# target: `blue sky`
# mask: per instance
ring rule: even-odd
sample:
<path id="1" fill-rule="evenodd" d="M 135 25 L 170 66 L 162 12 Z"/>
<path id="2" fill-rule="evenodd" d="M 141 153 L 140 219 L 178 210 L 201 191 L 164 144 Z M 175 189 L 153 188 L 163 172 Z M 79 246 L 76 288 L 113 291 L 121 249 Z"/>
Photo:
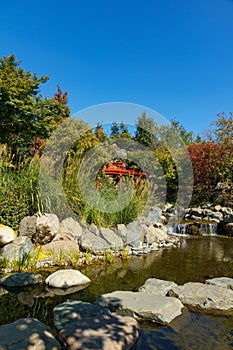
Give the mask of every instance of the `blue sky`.
<path id="1" fill-rule="evenodd" d="M 176 118 L 189 131 L 202 134 L 216 118 L 216 114 L 224 110 L 228 114 L 233 108 L 233 0 L 102 0 L 34 1 L 24 0 L 20 1 L 13 0 L 2 2 L 0 16 L 0 57 L 14 53 L 25 69 L 43 75 L 49 75 L 50 79 L 44 86 L 42 90 L 43 95 L 53 96 L 58 83 L 62 89 L 68 91 L 69 105 L 73 113 L 96 104 L 119 101 L 140 104 L 157 111 L 167 119 Z M 127 122 L 133 123 L 138 116 L 133 121 L 131 116 Z"/>

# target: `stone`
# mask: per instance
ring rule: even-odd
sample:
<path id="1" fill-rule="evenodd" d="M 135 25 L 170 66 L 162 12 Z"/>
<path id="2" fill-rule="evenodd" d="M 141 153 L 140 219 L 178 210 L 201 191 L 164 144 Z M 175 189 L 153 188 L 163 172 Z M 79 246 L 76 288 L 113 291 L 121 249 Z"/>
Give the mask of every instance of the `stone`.
<path id="1" fill-rule="evenodd" d="M 106 350 L 130 350 L 136 342 L 139 336 L 139 326 L 136 320 L 128 316 L 122 316 L 112 313 L 114 314 L 108 314 L 98 315 L 94 317 L 80 320 L 70 323 L 60 331 L 58 336 L 61 344 L 65 349 L 74 350 L 93 350 L 97 349 Z"/>
<path id="2" fill-rule="evenodd" d="M 67 270 L 59 270 L 53 273 L 46 278 L 45 283 L 50 287 L 59 288 L 63 288 L 65 289 L 74 286 L 86 284 L 90 283 L 90 279 L 79 271 L 77 270 L 69 269 L 65 269 Z"/>
<path id="3" fill-rule="evenodd" d="M 0 279 L 0 285 L 10 287 L 25 287 L 27 286 L 36 284 L 41 283 L 43 282 L 43 278 L 42 275 L 28 272 L 24 273 L 13 273 L 4 277 Z"/>
<path id="4" fill-rule="evenodd" d="M 55 339 L 51 332 L 50 328 L 45 325 L 38 320 L 33 318 L 22 318 L 10 324 L 2 325 L 0 328 L 0 349 L 3 350 L 11 349 L 24 350 L 60 350 L 61 346 L 59 342 Z"/>
<path id="5" fill-rule="evenodd" d="M 220 310 L 227 310 L 233 308 L 233 290 L 228 289 L 213 285 L 196 282 L 188 282 L 181 286 L 177 286 L 173 288 L 168 294 L 170 296 L 179 298 L 183 304 L 190 304 L 194 306 L 198 306 L 202 308 L 210 308 Z"/>
<path id="6" fill-rule="evenodd" d="M 127 230 L 126 226 L 123 224 L 118 224 L 117 227 L 117 235 L 122 238 L 123 241 L 126 242 Z"/>
<path id="7" fill-rule="evenodd" d="M 110 247 L 114 249 L 122 249 L 123 245 L 124 245 L 123 241 L 113 230 L 106 228 L 100 228 L 100 236 L 109 243 Z"/>
<path id="8" fill-rule="evenodd" d="M 223 223 L 233 223 L 233 214 L 229 214 L 231 215 L 227 215 L 225 216 L 223 221 L 225 222 Z"/>
<path id="9" fill-rule="evenodd" d="M 83 229 L 82 227 L 77 220 L 75 220 L 71 217 L 70 217 L 61 221 L 59 228 L 59 233 L 61 236 L 70 237 L 70 239 L 74 239 L 81 236 L 83 231 Z"/>
<path id="10" fill-rule="evenodd" d="M 102 314 L 110 313 L 110 310 L 106 308 L 99 305 L 95 305 L 87 302 L 83 302 L 78 300 L 71 300 L 69 299 L 63 303 L 59 304 L 53 309 L 54 317 L 54 323 L 57 329 L 60 330 L 65 327 L 69 323 L 84 319 L 93 317 L 93 318 Z"/>
<path id="11" fill-rule="evenodd" d="M 147 243 L 152 244 L 154 242 L 158 242 L 166 240 L 168 238 L 168 234 L 166 232 L 166 227 L 164 230 L 163 227 L 159 228 L 158 227 L 150 226 L 148 230 L 149 230 L 149 235 L 151 239 L 151 243 Z M 146 235 L 147 238 L 148 231 L 147 231 L 145 235 Z M 153 236 L 153 240 L 152 238 Z"/>
<path id="12" fill-rule="evenodd" d="M 175 282 L 163 280 L 155 278 L 149 278 L 139 289 L 138 291 L 140 292 L 153 293 L 157 295 L 166 296 L 167 293 L 173 288 L 178 285 Z"/>
<path id="13" fill-rule="evenodd" d="M 14 240 L 15 240 L 17 236 L 14 230 L 11 228 L 7 226 L 0 224 L 0 247 L 4 246 L 8 244 Z"/>
<path id="14" fill-rule="evenodd" d="M 22 236 L 26 236 L 30 238 L 31 239 L 32 237 L 36 232 L 37 216 L 33 215 L 35 216 L 27 216 L 23 218 L 20 222 L 19 227 L 19 235 Z"/>
<path id="15" fill-rule="evenodd" d="M 220 212 L 212 212 L 211 216 L 210 214 L 211 219 L 216 219 L 220 221 L 223 220 L 223 214 Z"/>
<path id="16" fill-rule="evenodd" d="M 145 232 L 143 227 L 141 226 L 139 222 L 135 221 L 130 223 L 126 225 L 127 230 L 126 243 L 127 244 L 133 247 L 137 247 L 136 248 L 141 246 L 142 242 L 144 242 L 144 236 Z"/>
<path id="17" fill-rule="evenodd" d="M 42 245 L 50 242 L 55 237 L 58 232 L 59 228 L 59 221 L 57 215 L 53 214 L 45 214 L 38 217 L 37 216 L 36 231 L 37 232 L 32 235 L 32 240 L 34 243 Z"/>
<path id="18" fill-rule="evenodd" d="M 100 305 L 107 307 L 113 312 L 117 311 L 119 313 L 123 315 L 126 314 L 131 316 L 137 319 L 151 320 L 167 324 L 171 322 L 175 318 L 181 314 L 181 310 L 183 307 L 182 303 L 176 298 L 166 297 L 167 296 L 156 295 L 152 293 L 141 292 L 121 291 L 115 291 L 115 292 L 104 294 L 99 297 L 95 302 Z"/>
<path id="19" fill-rule="evenodd" d="M 224 217 L 228 215 L 233 215 L 233 209 L 226 207 L 222 207 L 221 210 L 222 214 L 223 212 Z"/>
<path id="20" fill-rule="evenodd" d="M 90 232 L 94 233 L 95 235 L 99 236 L 99 228 L 93 223 L 92 223 L 89 228 L 88 228 Z"/>
<path id="21" fill-rule="evenodd" d="M 75 241 L 71 241 L 60 240 L 56 241 L 53 241 L 46 244 L 42 246 L 42 251 L 46 252 L 50 252 L 56 255 L 63 254 L 68 255 L 72 252 L 79 252 L 79 246 L 77 242 Z"/>
<path id="22" fill-rule="evenodd" d="M 215 278 L 206 280 L 206 283 L 209 284 L 217 286 L 224 288 L 228 288 L 233 290 L 233 279 L 228 277 L 217 277 L 219 278 Z"/>
<path id="23" fill-rule="evenodd" d="M 30 239 L 26 236 L 21 236 L 17 238 L 12 242 L 4 246 L 2 250 L 2 255 L 6 260 L 10 261 L 14 261 L 14 260 L 18 261 L 22 260 L 25 256 L 33 253 L 34 251 L 34 247 Z"/>
<path id="24" fill-rule="evenodd" d="M 85 231 L 80 238 L 79 243 L 80 246 L 83 250 L 92 252 L 98 254 L 98 253 L 102 253 L 111 246 L 108 242 L 101 237 L 97 236 L 93 233 L 86 229 Z"/>
<path id="25" fill-rule="evenodd" d="M 192 217 L 193 215 L 200 218 L 201 217 L 203 213 L 203 209 L 199 207 L 197 208 L 191 208 L 191 213 Z"/>

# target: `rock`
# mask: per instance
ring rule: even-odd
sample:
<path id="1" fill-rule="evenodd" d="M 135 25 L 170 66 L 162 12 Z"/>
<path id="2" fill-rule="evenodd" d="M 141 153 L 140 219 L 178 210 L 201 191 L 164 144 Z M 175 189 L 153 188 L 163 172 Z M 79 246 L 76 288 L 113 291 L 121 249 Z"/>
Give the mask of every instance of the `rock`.
<path id="1" fill-rule="evenodd" d="M 99 230 L 97 226 L 93 223 L 92 223 L 89 228 L 88 228 L 90 232 L 94 233 L 95 235 L 99 236 Z"/>
<path id="2" fill-rule="evenodd" d="M 220 212 L 212 212 L 211 216 L 210 214 L 211 219 L 217 219 L 219 221 L 223 220 L 223 214 Z"/>
<path id="3" fill-rule="evenodd" d="M 43 282 L 43 278 L 42 275 L 28 272 L 29 273 L 13 273 L 4 277 L 0 279 L 0 285 L 10 287 L 25 287 L 27 286 L 36 284 L 41 283 Z"/>
<path id="4" fill-rule="evenodd" d="M 108 242 L 111 248 L 116 249 L 122 249 L 123 245 L 124 245 L 122 240 L 113 230 L 106 228 L 100 228 L 100 236 Z"/>
<path id="5" fill-rule="evenodd" d="M 181 286 L 174 287 L 168 294 L 173 297 L 178 297 L 183 304 L 191 304 L 195 306 L 199 306 L 202 308 L 209 308 L 221 310 L 227 310 L 233 307 L 233 291 L 229 289 L 213 285 L 196 282 L 188 282 Z"/>
<path id="6" fill-rule="evenodd" d="M 226 207 L 222 207 L 221 210 L 222 214 L 223 212 L 224 217 L 228 215 L 233 215 L 233 209 Z"/>
<path id="7" fill-rule="evenodd" d="M 53 214 L 45 214 L 38 217 L 37 218 L 36 229 L 36 233 L 33 234 L 32 239 L 33 242 L 42 245 L 50 242 L 55 237 L 58 232 L 59 228 L 59 221 L 57 215 Z"/>
<path id="8" fill-rule="evenodd" d="M 79 243 L 81 248 L 86 251 L 90 251 L 94 253 L 101 253 L 105 251 L 106 249 L 110 248 L 110 244 L 107 242 L 101 237 L 97 236 L 93 233 L 86 229 L 85 231 L 80 238 Z"/>
<path id="9" fill-rule="evenodd" d="M 153 293 L 157 295 L 166 296 L 167 293 L 173 288 L 178 285 L 175 282 L 169 281 L 153 278 L 149 278 L 139 289 L 138 291 L 140 292 Z"/>
<path id="10" fill-rule="evenodd" d="M 149 212 L 146 218 L 145 217 L 145 221 L 148 221 L 152 223 L 155 222 L 161 222 L 162 210 L 162 209 L 156 206 L 152 207 L 151 207 Z"/>
<path id="11" fill-rule="evenodd" d="M 90 303 L 76 300 L 69 300 L 68 298 L 68 300 L 61 304 L 59 304 L 55 307 L 53 311 L 54 315 L 54 323 L 57 329 L 60 330 L 65 327 L 69 323 L 84 319 L 86 318 L 97 317 L 102 314 L 110 313 L 110 310 L 106 308 L 99 305 L 94 305 Z"/>
<path id="12" fill-rule="evenodd" d="M 74 286 L 81 285 L 90 283 L 90 279 L 86 276 L 81 273 L 80 271 L 71 269 L 66 269 L 68 270 L 59 270 L 53 273 L 46 278 L 45 282 L 48 286 L 56 288 L 66 288 L 64 289 Z"/>
<path id="13" fill-rule="evenodd" d="M 70 350 L 93 350 L 97 349 L 106 350 L 130 350 L 136 342 L 139 336 L 139 326 L 136 320 L 128 316 L 122 316 L 112 313 L 114 314 L 108 314 L 98 315 L 97 317 L 84 319 L 69 324 L 63 329 L 59 333 L 58 337 L 63 347 Z"/>
<path id="14" fill-rule="evenodd" d="M 48 251 L 56 255 L 57 255 L 61 254 L 68 255 L 72 252 L 79 252 L 79 246 L 77 242 L 73 241 L 57 240 L 59 241 L 53 241 L 42 246 L 42 251 L 46 252 Z"/>
<path id="15" fill-rule="evenodd" d="M 135 221 L 130 223 L 126 225 L 127 230 L 126 243 L 127 244 L 133 247 L 137 247 L 136 248 L 141 246 L 142 242 L 144 242 L 144 236 L 145 232 L 143 227 L 141 226 L 139 222 Z"/>
<path id="16" fill-rule="evenodd" d="M 119 291 L 115 291 L 115 292 L 104 294 L 97 299 L 95 303 L 107 307 L 112 311 L 116 311 L 121 314 L 126 314 L 136 318 L 143 319 L 152 320 L 164 323 L 168 323 L 181 314 L 181 310 L 183 306 L 181 302 L 177 299 L 159 295 L 156 295 L 152 293 L 141 292 Z"/>
<path id="17" fill-rule="evenodd" d="M 0 247 L 4 246 L 8 244 L 14 240 L 15 240 L 17 236 L 14 230 L 11 228 L 7 226 L 0 224 Z"/>
<path id="18" fill-rule="evenodd" d="M 122 238 L 123 241 L 126 242 L 127 230 L 126 226 L 123 224 L 118 224 L 117 227 L 117 235 Z"/>
<path id="19" fill-rule="evenodd" d="M 32 254 L 34 252 L 34 248 L 32 243 L 30 239 L 26 236 L 21 236 L 17 238 L 12 242 L 3 247 L 2 251 L 2 255 L 6 260 L 10 261 L 14 261 L 14 260 L 18 261 L 23 259 L 26 255 Z"/>
<path id="20" fill-rule="evenodd" d="M 228 277 L 218 277 L 220 278 L 215 278 L 206 280 L 206 283 L 209 284 L 224 288 L 228 288 L 233 290 L 233 279 Z"/>
<path id="21" fill-rule="evenodd" d="M 46 326 L 42 323 L 36 319 L 32 318 L 22 318 L 12 323 L 4 325 L 0 327 L 0 349 L 3 350 L 11 349 L 24 350 L 60 350 L 61 346 L 59 342 L 54 338 L 49 327 Z"/>
<path id="22" fill-rule="evenodd" d="M 31 239 L 36 233 L 37 216 L 33 215 L 35 216 L 27 216 L 23 218 L 20 222 L 19 229 L 19 235 L 22 236 L 26 236 L 30 238 Z"/>
<path id="23" fill-rule="evenodd" d="M 201 215 L 202 217 L 203 212 L 202 208 L 198 207 L 199 208 L 191 208 L 191 215 L 194 216 L 198 217 L 200 220 Z"/>
<path id="24" fill-rule="evenodd" d="M 155 235 L 154 236 L 154 241 L 158 243 L 158 242 L 166 240 L 168 238 L 168 234 L 166 232 L 167 228 L 160 227 L 162 228 L 153 227 L 153 230 L 151 226 L 150 225 L 149 229 L 151 230 L 151 234 Z"/>
<path id="25" fill-rule="evenodd" d="M 61 221 L 59 228 L 59 233 L 61 236 L 62 237 L 70 237 L 70 239 L 74 239 L 81 236 L 83 231 L 83 229 L 79 222 L 75 220 L 71 217 L 70 217 Z"/>

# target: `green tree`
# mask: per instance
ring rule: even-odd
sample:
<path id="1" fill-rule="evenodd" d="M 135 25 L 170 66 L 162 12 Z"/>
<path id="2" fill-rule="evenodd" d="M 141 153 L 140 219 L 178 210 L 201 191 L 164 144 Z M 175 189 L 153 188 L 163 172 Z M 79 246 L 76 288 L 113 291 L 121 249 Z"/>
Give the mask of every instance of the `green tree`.
<path id="1" fill-rule="evenodd" d="M 0 58 L 0 129 L 1 127 L 0 143 L 6 143 L 12 148 L 15 153 L 18 149 L 25 153 L 29 151 L 30 146 L 34 144 L 36 138 L 48 138 L 52 131 L 65 118 L 69 116 L 69 109 L 67 106 L 67 93 L 63 94 L 59 86 L 54 98 L 48 98 L 42 99 L 40 92 L 40 86 L 48 80 L 47 76 L 39 77 L 36 73 L 27 72 L 20 66 L 20 62 L 16 61 L 15 54 L 6 57 Z"/>
<path id="2" fill-rule="evenodd" d="M 153 118 L 150 118 L 146 116 L 146 112 L 143 112 L 141 116 L 137 118 L 136 127 L 135 140 L 142 144 L 142 145 L 151 147 L 152 146 L 154 145 L 156 140 L 155 138 L 155 134 L 156 126 L 154 121 Z"/>

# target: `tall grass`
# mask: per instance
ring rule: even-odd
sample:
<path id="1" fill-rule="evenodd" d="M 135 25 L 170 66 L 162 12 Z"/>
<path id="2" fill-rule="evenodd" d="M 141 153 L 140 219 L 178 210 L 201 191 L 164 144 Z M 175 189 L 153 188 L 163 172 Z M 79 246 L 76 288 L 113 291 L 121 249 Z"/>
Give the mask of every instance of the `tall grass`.
<path id="1" fill-rule="evenodd" d="M 80 159 L 70 157 L 66 162 L 65 175 L 63 179 L 63 186 L 67 199 L 71 206 L 73 211 L 78 215 L 83 222 L 90 223 L 94 223 L 98 226 L 107 227 L 114 227 L 118 224 L 123 223 L 129 223 L 140 215 L 144 209 L 146 205 L 148 197 L 148 187 L 147 180 L 139 178 L 137 179 L 127 178 L 120 184 L 118 186 L 106 176 L 102 175 L 101 178 L 101 187 L 98 192 L 98 196 L 93 198 L 91 206 L 83 197 L 79 187 L 79 182 L 78 175 L 80 164 Z M 111 212 L 108 211 L 108 207 L 110 206 L 111 202 L 117 200 L 118 192 L 121 186 L 131 186 L 130 199 L 127 204 L 118 210 Z M 101 210 L 95 209 L 100 207 L 99 202 L 103 199 L 105 203 L 101 205 Z"/>
<path id="2" fill-rule="evenodd" d="M 24 157 L 13 154 L 9 148 L 5 145 L 0 145 L 0 223 L 10 226 L 14 229 L 17 229 L 19 223 L 22 218 L 38 211 L 39 207 L 38 172 L 39 174 L 39 160 L 36 156 L 33 158 Z"/>

